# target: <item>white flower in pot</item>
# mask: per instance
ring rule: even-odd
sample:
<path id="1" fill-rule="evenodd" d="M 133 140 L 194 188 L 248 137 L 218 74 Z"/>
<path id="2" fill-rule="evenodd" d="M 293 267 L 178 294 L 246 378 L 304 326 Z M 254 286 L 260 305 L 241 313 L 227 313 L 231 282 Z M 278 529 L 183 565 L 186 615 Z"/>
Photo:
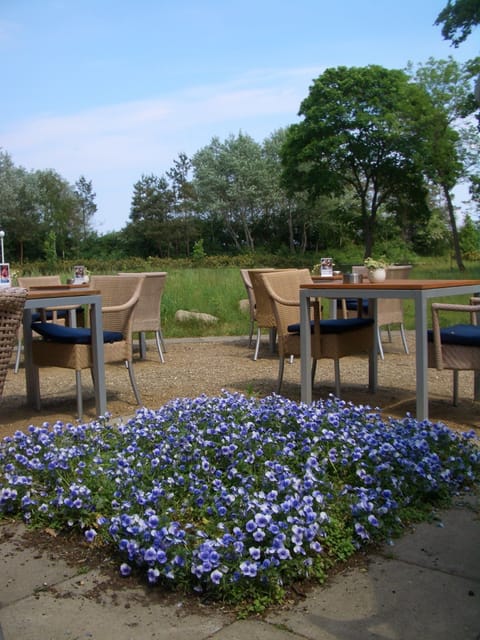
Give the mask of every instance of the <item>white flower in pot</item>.
<path id="1" fill-rule="evenodd" d="M 364 265 L 368 270 L 368 275 L 369 281 L 373 283 L 378 282 L 383 282 L 386 278 L 386 269 L 388 265 L 386 261 L 382 259 L 377 260 L 370 257 L 367 257 L 364 261 Z"/>

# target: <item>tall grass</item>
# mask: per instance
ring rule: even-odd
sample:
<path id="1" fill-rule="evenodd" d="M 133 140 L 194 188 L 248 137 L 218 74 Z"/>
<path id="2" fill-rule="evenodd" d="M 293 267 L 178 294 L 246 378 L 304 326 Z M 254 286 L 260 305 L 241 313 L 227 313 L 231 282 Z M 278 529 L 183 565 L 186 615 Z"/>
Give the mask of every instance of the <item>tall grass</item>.
<path id="1" fill-rule="evenodd" d="M 248 333 L 249 327 L 249 313 L 241 312 L 239 303 L 241 299 L 245 299 L 247 295 L 237 267 L 224 267 L 222 268 L 207 268 L 175 269 L 169 270 L 162 302 L 162 327 L 165 337 L 187 337 L 215 335 L 244 335 Z M 180 309 L 210 314 L 218 318 L 218 322 L 210 325 L 194 321 L 186 323 L 175 322 L 175 312 Z"/>
<path id="2" fill-rule="evenodd" d="M 162 305 L 162 325 L 166 337 L 177 337 L 219 335 L 247 335 L 249 328 L 249 314 L 240 312 L 239 301 L 246 298 L 246 292 L 237 267 L 223 267 L 214 269 L 205 268 L 175 269 L 169 270 Z M 461 274 L 450 266 L 437 260 L 413 266 L 411 279 L 480 279 L 480 264 L 476 263 L 468 266 L 466 272 Z M 220 319 L 216 325 L 205 325 L 195 322 L 184 324 L 174 321 L 175 312 L 179 309 L 209 313 Z M 407 329 L 415 329 L 414 304 L 411 299 L 404 301 L 405 325 Z M 465 296 L 439 298 L 438 301 L 466 303 L 469 299 Z M 457 315 L 450 318 L 459 321 L 469 321 L 466 315 L 460 319 Z M 450 320 L 447 313 L 445 320 Z"/>

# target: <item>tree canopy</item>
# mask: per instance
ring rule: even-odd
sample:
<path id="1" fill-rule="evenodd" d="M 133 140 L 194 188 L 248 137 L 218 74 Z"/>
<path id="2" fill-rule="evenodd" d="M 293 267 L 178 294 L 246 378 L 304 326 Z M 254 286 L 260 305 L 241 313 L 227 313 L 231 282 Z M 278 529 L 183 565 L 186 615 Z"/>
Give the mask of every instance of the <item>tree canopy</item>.
<path id="1" fill-rule="evenodd" d="M 472 28 L 480 23 L 480 4 L 478 0 L 448 0 L 447 4 L 438 15 L 434 25 L 438 26 L 442 25 L 442 34 L 444 39 L 452 41 L 452 43 L 456 48 L 471 34 Z"/>
<path id="2" fill-rule="evenodd" d="M 412 83 L 405 72 L 373 65 L 366 67 L 340 67 L 328 69 L 314 82 L 307 97 L 301 104 L 299 115 L 303 116 L 303 121 L 290 127 L 282 153 L 284 183 L 290 193 L 306 192 L 312 201 L 322 195 L 339 197 L 351 191 L 355 194 L 360 214 L 366 256 L 372 253 L 377 222 L 380 213 L 387 210 L 392 202 L 403 203 L 402 210 L 415 211 L 417 216 L 428 212 L 422 159 L 428 147 L 428 134 L 432 132 L 433 105 L 427 94 L 419 85 Z"/>

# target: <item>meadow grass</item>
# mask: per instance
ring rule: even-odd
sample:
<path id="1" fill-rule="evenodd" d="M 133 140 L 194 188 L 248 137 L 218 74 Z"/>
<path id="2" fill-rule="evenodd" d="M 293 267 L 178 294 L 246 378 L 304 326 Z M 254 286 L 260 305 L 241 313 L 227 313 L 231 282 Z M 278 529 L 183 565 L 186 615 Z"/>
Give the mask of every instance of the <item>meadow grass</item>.
<path id="1" fill-rule="evenodd" d="M 215 269 L 202 268 L 182 269 L 174 269 L 169 271 L 162 304 L 162 323 L 165 337 L 177 337 L 219 335 L 247 335 L 249 330 L 249 314 L 241 311 L 239 305 L 240 300 L 246 298 L 246 292 L 237 267 L 223 267 Z M 480 264 L 467 265 L 467 271 L 462 274 L 452 267 L 437 259 L 413 266 L 411 279 L 480 279 Z M 175 321 L 175 312 L 179 309 L 209 313 L 219 318 L 218 324 L 206 325 L 195 322 L 182 324 Z M 414 304 L 412 300 L 404 301 L 405 325 L 407 329 L 415 329 Z M 438 298 L 439 301 L 468 303 L 468 296 Z M 447 314 L 443 318 L 446 322 L 450 320 L 470 322 L 466 314 L 464 318 Z M 430 324 L 430 312 L 428 315 Z"/>
<path id="2" fill-rule="evenodd" d="M 189 337 L 215 335 L 244 335 L 248 333 L 249 327 L 249 313 L 241 312 L 239 304 L 241 299 L 245 299 L 247 295 L 237 267 L 223 267 L 221 268 L 207 268 L 173 269 L 168 272 L 162 303 L 162 327 L 165 337 Z M 175 314 L 177 310 L 183 310 L 206 313 L 210 314 L 218 318 L 218 322 L 212 325 L 207 325 L 197 322 L 181 323 L 175 322 Z"/>

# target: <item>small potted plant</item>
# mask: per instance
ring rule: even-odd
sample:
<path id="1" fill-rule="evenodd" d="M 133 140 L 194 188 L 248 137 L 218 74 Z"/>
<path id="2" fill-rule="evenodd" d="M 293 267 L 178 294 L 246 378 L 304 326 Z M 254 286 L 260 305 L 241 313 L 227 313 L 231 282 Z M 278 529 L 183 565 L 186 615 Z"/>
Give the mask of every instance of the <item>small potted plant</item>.
<path id="1" fill-rule="evenodd" d="M 364 261 L 364 265 L 368 270 L 368 277 L 371 282 L 383 282 L 386 278 L 386 270 L 388 263 L 383 259 L 374 259 L 368 256 Z"/>

